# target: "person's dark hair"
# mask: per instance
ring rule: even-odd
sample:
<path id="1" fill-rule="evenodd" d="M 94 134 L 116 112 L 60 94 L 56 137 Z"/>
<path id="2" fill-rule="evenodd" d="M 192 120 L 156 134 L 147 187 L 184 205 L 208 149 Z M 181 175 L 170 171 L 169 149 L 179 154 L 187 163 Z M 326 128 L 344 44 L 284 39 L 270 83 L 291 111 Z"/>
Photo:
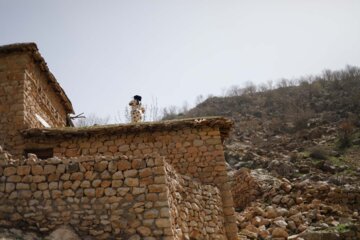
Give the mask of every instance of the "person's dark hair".
<path id="1" fill-rule="evenodd" d="M 134 98 L 136 100 L 139 102 L 141 102 L 142 98 L 141 96 L 137 95 L 135 95 Z"/>

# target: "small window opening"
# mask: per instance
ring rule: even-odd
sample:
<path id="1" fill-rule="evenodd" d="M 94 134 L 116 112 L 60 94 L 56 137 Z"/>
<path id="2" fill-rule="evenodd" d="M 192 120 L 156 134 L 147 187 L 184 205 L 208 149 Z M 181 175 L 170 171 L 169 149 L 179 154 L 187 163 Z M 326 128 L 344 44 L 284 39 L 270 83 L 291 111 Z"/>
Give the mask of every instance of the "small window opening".
<path id="1" fill-rule="evenodd" d="M 40 159 L 46 159 L 54 157 L 53 148 L 47 148 L 37 149 L 33 148 L 35 149 L 25 149 L 24 152 L 24 156 L 27 157 L 29 153 L 34 154 Z"/>

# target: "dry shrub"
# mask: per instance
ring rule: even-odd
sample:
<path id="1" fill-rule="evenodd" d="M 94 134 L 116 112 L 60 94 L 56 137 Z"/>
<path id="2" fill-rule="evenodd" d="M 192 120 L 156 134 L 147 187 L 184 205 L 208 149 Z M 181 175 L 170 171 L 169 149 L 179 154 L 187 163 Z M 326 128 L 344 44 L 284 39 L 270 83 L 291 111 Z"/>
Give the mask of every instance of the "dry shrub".
<path id="1" fill-rule="evenodd" d="M 354 126 L 352 122 L 348 120 L 347 120 L 345 121 L 344 121 L 340 124 L 338 129 L 339 133 L 339 148 L 343 149 L 351 146 L 351 135 L 354 129 Z"/>
<path id="2" fill-rule="evenodd" d="M 328 158 L 329 154 L 328 152 L 324 147 L 320 146 L 316 146 L 310 149 L 310 155 L 308 155 L 312 158 L 322 160 L 326 160 Z"/>

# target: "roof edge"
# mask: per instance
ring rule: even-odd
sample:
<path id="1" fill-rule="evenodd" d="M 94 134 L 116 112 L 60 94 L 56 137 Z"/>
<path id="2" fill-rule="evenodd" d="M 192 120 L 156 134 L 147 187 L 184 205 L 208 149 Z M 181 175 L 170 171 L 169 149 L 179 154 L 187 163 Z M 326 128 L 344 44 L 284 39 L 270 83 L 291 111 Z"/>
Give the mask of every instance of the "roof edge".
<path id="1" fill-rule="evenodd" d="M 98 126 L 74 128 L 75 127 L 53 128 L 35 128 L 23 130 L 22 135 L 26 138 L 65 138 L 77 136 L 103 135 L 119 133 L 131 133 L 148 132 L 172 130 L 178 130 L 186 128 L 201 127 L 218 127 L 222 138 L 223 139 L 227 138 L 234 124 L 234 122 L 229 118 L 213 116 L 215 117 L 203 117 L 184 119 L 170 120 L 155 122 L 149 122 L 125 124 L 117 124 Z"/>
<path id="2" fill-rule="evenodd" d="M 55 92 L 60 98 L 64 105 L 67 113 L 74 113 L 74 110 L 71 102 L 67 95 L 58 82 L 55 77 L 50 71 L 45 60 L 44 59 L 41 55 L 37 46 L 36 43 L 31 42 L 27 43 L 19 43 L 11 44 L 0 46 L 0 54 L 9 54 L 19 52 L 28 52 L 34 61 L 39 67 L 42 72 L 44 72 L 50 84 L 53 88 Z"/>

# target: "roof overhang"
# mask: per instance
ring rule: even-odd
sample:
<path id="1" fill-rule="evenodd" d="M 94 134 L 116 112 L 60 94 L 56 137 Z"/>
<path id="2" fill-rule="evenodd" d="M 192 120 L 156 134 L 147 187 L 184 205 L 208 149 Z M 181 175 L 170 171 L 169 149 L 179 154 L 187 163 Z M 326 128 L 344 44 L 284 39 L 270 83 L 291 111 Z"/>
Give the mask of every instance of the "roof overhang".
<path id="1" fill-rule="evenodd" d="M 200 118 L 195 118 L 172 120 L 153 122 L 148 122 L 125 124 L 118 124 L 77 128 L 73 127 L 55 128 L 35 128 L 24 130 L 22 132 L 23 136 L 28 139 L 39 138 L 57 139 L 77 137 L 88 137 L 94 135 L 112 135 L 117 134 L 140 133 L 146 132 L 151 133 L 161 131 L 174 131 L 189 128 L 201 128 L 203 127 L 218 128 L 222 139 L 224 140 L 229 134 L 233 126 L 233 121 L 227 118 L 221 117 L 204 117 Z"/>
<path id="2" fill-rule="evenodd" d="M 16 44 L 12 44 L 8 45 L 0 46 L 0 54 L 23 53 L 28 53 L 40 70 L 44 73 L 46 77 L 48 82 L 55 92 L 59 97 L 67 113 L 75 113 L 71 102 L 64 91 L 59 84 L 54 76 L 50 71 L 44 59 L 41 55 L 35 43 L 18 43 Z"/>

